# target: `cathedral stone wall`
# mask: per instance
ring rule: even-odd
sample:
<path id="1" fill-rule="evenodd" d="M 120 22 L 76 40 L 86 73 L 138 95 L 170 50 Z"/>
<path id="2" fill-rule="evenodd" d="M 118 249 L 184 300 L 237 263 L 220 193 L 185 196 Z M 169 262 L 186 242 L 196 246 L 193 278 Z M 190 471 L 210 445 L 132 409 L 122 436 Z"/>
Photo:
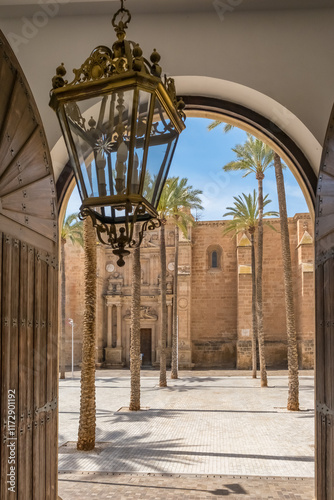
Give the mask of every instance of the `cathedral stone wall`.
<path id="1" fill-rule="evenodd" d="M 193 229 L 192 266 L 192 292 L 191 301 L 192 307 L 191 324 L 193 360 L 196 368 L 205 367 L 235 368 L 236 364 L 237 318 L 237 266 L 236 241 L 230 237 L 223 236 L 224 222 L 215 222 L 209 223 L 201 222 Z M 211 259 L 213 251 L 217 252 L 217 267 L 212 267 Z"/>
<path id="2" fill-rule="evenodd" d="M 250 369 L 251 363 L 252 314 L 251 243 L 248 235 L 243 234 L 233 237 L 222 233 L 228 221 L 199 222 L 189 230 L 188 238 L 180 234 L 179 240 L 178 296 L 179 368 L 227 368 Z M 129 366 L 132 257 L 128 256 L 125 267 L 119 269 L 111 249 L 98 245 L 97 258 L 97 325 L 96 362 L 99 367 L 120 367 Z M 308 214 L 296 214 L 289 222 L 290 247 L 292 260 L 296 326 L 298 342 L 300 368 L 312 368 L 314 363 L 314 287 L 313 264 L 313 226 Z M 265 225 L 264 232 L 263 286 L 263 305 L 266 361 L 269 368 L 287 367 L 287 347 L 283 271 L 279 220 L 273 218 L 270 222 L 274 229 Z M 141 248 L 142 282 L 141 317 L 143 365 L 155 367 L 159 366 L 161 321 L 160 284 L 160 232 L 157 230 L 147 234 Z M 83 249 L 66 242 L 66 318 L 74 319 L 74 364 L 80 366 L 81 354 L 84 302 Z M 166 226 L 167 260 L 167 309 L 168 313 L 167 358 L 169 363 L 171 354 L 172 312 L 174 305 L 173 282 L 175 242 L 175 230 L 169 222 Z M 66 321 L 66 363 L 69 368 L 71 361 L 71 325 Z"/>

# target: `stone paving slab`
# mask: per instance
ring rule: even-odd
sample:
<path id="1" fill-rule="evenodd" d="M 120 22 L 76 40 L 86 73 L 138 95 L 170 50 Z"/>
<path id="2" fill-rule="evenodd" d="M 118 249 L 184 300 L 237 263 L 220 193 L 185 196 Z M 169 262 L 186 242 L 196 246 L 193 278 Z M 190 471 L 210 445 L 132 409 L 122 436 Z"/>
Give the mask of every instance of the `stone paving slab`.
<path id="1" fill-rule="evenodd" d="M 297 478 L 259 477 L 211 475 L 188 475 L 103 473 L 67 473 L 61 472 L 59 476 L 59 494 L 62 500 L 72 500 L 79 499 L 83 500 L 96 498 L 100 500 L 114 499 L 121 500 L 130 499 L 147 500 L 174 499 L 201 500 L 227 498 L 233 500 L 312 500 L 314 496 L 314 481 L 310 478 Z"/>
<path id="2" fill-rule="evenodd" d="M 313 377 L 303 375 L 300 379 L 300 397 L 302 412 L 289 412 L 285 409 L 287 397 L 287 375 L 269 375 L 269 388 L 261 388 L 259 380 L 233 372 L 221 377 L 211 373 L 181 373 L 178 380 L 169 380 L 167 388 L 158 388 L 158 372 L 147 371 L 142 378 L 141 405 L 150 409 L 142 412 L 117 412 L 129 404 L 130 380 L 128 371 L 111 372 L 99 371 L 97 375 L 97 418 L 96 441 L 108 443 L 100 453 L 79 452 L 65 453 L 62 447 L 66 442 L 76 441 L 79 413 L 80 382 L 78 378 L 60 381 L 59 443 L 60 447 L 59 466 L 60 471 L 80 471 L 142 473 L 253 475 L 296 477 L 314 477 Z"/>
<path id="3" fill-rule="evenodd" d="M 128 370 L 96 372 L 97 400 L 96 448 L 91 452 L 77 452 L 75 445 L 77 435 L 79 414 L 80 380 L 77 371 L 74 379 L 60 380 L 59 441 L 59 495 L 63 500 L 88 499 L 143 499 L 147 500 L 174 499 L 210 499 L 227 497 L 231 499 L 257 500 L 314 499 L 314 417 L 313 372 L 304 372 L 300 378 L 300 412 L 287 412 L 286 407 L 288 378 L 285 371 L 269 373 L 269 388 L 261 388 L 259 380 L 252 379 L 248 372 L 181 372 L 178 380 L 169 380 L 167 388 L 158 388 L 159 373 L 148 370 L 142 372 L 141 404 L 145 411 L 137 412 L 123 411 L 129 405 L 130 379 Z"/>

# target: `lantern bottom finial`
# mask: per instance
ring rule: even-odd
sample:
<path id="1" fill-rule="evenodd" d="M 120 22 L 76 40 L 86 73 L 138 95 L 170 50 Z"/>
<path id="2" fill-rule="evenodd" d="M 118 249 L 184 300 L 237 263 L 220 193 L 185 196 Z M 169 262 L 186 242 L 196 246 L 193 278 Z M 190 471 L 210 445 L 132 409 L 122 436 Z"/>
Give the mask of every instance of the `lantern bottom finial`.
<path id="1" fill-rule="evenodd" d="M 126 250 L 123 248 L 118 248 L 120 249 L 113 250 L 113 254 L 119 257 L 117 261 L 117 265 L 122 268 L 125 264 L 124 257 L 125 257 L 130 254 L 130 251 Z"/>

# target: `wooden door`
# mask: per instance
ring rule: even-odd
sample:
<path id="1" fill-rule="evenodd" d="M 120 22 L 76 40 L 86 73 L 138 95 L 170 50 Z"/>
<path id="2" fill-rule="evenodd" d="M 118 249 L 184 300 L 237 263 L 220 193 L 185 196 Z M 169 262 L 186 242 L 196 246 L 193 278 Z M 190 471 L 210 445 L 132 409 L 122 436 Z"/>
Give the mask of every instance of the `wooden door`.
<path id="1" fill-rule="evenodd" d="M 141 354 L 143 355 L 143 359 L 142 363 L 144 366 L 151 365 L 152 365 L 152 330 L 148 328 L 144 329 L 140 330 L 141 345 L 140 343 Z"/>
<path id="2" fill-rule="evenodd" d="M 1 458 L 0 467 L 1 477 L 0 500 L 57 500 L 57 383 L 58 375 L 57 342 L 57 284 L 58 280 L 57 261 L 57 220 L 55 190 L 50 157 L 40 117 L 28 85 L 21 69 L 3 34 L 0 31 L 0 302 L 1 314 L 0 337 L 0 374 L 1 388 L 0 409 L 1 431 Z"/>
<path id="3" fill-rule="evenodd" d="M 325 140 L 318 182 L 316 208 L 315 242 L 316 288 L 316 492 L 318 500 L 334 500 L 334 364 L 334 108 L 333 108 Z"/>

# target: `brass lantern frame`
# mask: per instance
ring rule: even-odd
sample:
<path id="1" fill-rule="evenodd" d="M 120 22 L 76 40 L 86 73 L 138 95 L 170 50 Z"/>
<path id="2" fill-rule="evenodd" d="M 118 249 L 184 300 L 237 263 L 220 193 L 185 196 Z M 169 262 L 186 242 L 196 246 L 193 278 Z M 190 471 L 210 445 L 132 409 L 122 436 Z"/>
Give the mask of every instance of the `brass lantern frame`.
<path id="1" fill-rule="evenodd" d="M 70 83 L 64 79 L 66 72 L 63 64 L 57 68 L 57 75 L 52 79 L 53 87 L 51 92 L 50 105 L 57 113 L 83 200 L 80 212 L 82 218 L 90 216 L 97 231 L 100 242 L 113 246 L 114 253 L 120 257 L 118 264 L 124 265 L 123 256 L 129 253 L 124 247 L 132 248 L 140 245 L 145 230 L 154 229 L 159 223 L 152 220 L 158 216 L 156 208 L 165 181 L 167 177 L 170 163 L 173 156 L 179 135 L 185 127 L 184 102 L 176 97 L 174 79 L 165 77 L 161 79 L 160 55 L 154 50 L 149 61 L 143 57 L 141 49 L 137 43 L 125 40 L 125 30 L 131 18 L 130 12 L 125 9 L 121 0 L 121 7 L 114 16 L 112 21 L 118 40 L 113 44 L 112 49 L 104 46 L 97 46 L 79 69 L 73 70 L 76 78 Z M 66 111 L 66 104 L 77 106 L 79 119 L 78 124 L 86 124 L 76 103 L 98 97 L 100 99 L 126 92 L 133 91 L 132 110 L 126 192 L 99 196 L 88 196 L 79 158 Z M 137 138 L 135 133 L 140 91 L 144 92 L 149 103 L 145 135 L 143 139 L 143 153 L 138 194 L 131 193 L 132 174 L 134 168 L 134 151 Z M 152 197 L 149 202 L 143 195 L 149 148 L 154 139 L 158 145 L 168 144 L 155 184 Z M 161 132 L 159 144 L 159 135 L 152 135 L 157 101 L 169 120 L 169 137 L 167 133 L 163 142 Z M 133 229 L 136 222 L 143 223 L 136 242 L 133 238 Z M 104 214 L 103 207 L 111 207 L 112 217 L 101 214 L 95 208 L 101 209 Z M 114 211 L 123 210 L 124 215 L 116 217 Z M 85 127 L 82 131 L 87 134 Z M 120 20 L 116 23 L 118 16 Z"/>
<path id="2" fill-rule="evenodd" d="M 166 89 L 159 78 L 150 75 L 138 73 L 133 71 L 133 72 L 110 77 L 102 80 L 96 81 L 86 82 L 72 86 L 71 85 L 58 88 L 52 91 L 50 105 L 62 118 L 61 123 L 67 138 L 71 142 L 70 146 L 70 150 L 74 157 L 75 164 L 80 164 L 63 105 L 74 101 L 83 101 L 98 96 L 110 95 L 111 92 L 132 90 L 136 93 L 141 90 L 151 94 L 151 100 L 157 99 L 165 105 L 164 109 L 172 123 L 178 133 L 181 133 L 184 128 L 184 123 L 180 118 L 176 111 L 171 98 Z M 88 208 L 108 205 L 112 201 L 113 205 L 124 206 L 128 199 L 130 194 L 120 195 L 114 195 L 102 197 L 90 197 L 89 200 L 86 192 L 86 198 L 82 205 L 82 208 Z M 141 204 L 152 217 L 157 217 L 157 212 L 151 204 L 141 195 L 131 195 L 132 201 L 136 204 Z M 145 154 L 143 161 L 144 168 L 141 177 L 141 181 L 140 192 L 142 192 L 142 186 L 147 166 L 146 163 L 148 151 L 147 144 L 144 148 Z M 153 121 L 154 109 L 154 100 L 150 105 L 150 114 L 148 120 L 148 132 Z M 77 169 L 76 174 L 79 177 L 80 185 L 84 190 L 84 181 L 80 169 Z M 149 132 L 145 138 L 145 142 L 149 142 L 150 138 Z M 133 147 L 130 146 L 130 152 L 133 153 Z M 130 181 L 130 176 L 128 176 L 128 185 Z M 132 141 L 135 141 L 132 135 Z M 169 174 L 167 171 L 165 177 Z M 129 162 L 133 159 L 130 157 Z"/>

